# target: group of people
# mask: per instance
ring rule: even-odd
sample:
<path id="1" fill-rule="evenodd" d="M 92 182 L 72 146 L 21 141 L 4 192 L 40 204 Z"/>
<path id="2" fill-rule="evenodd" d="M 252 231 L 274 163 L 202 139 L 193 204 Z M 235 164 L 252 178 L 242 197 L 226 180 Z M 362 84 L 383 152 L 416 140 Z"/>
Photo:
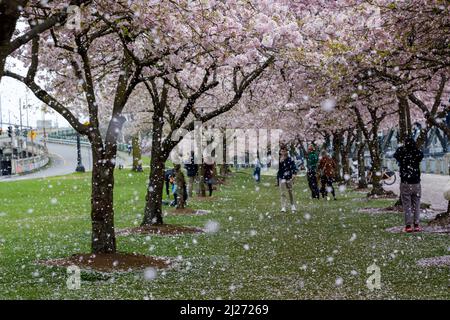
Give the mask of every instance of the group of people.
<path id="1" fill-rule="evenodd" d="M 211 198 L 213 191 L 213 186 L 215 183 L 215 164 L 212 159 L 208 159 L 208 161 L 204 161 L 201 165 L 195 163 L 194 155 L 192 155 L 189 162 L 184 165 L 187 176 L 187 183 L 180 164 L 176 164 L 173 169 L 169 169 L 165 171 L 165 177 L 166 194 L 169 199 L 172 193 L 173 199 L 169 204 L 178 208 L 184 208 L 187 199 L 193 196 L 194 185 L 200 182 L 199 179 L 202 175 L 203 182 L 208 188 L 209 195 Z M 196 192 L 200 194 L 200 191 Z"/>
<path id="2" fill-rule="evenodd" d="M 394 156 L 398 163 L 400 171 L 400 198 L 404 213 L 405 221 L 405 226 L 404 231 L 408 233 L 421 231 L 420 222 L 420 203 L 421 193 L 420 164 L 424 156 L 422 151 L 419 150 L 416 143 L 412 137 L 406 137 L 404 145 L 397 149 Z M 337 171 L 337 163 L 324 149 L 319 160 L 319 152 L 314 144 L 311 144 L 306 155 L 308 184 L 311 191 L 311 197 L 314 199 L 320 199 L 320 194 L 324 199 L 330 193 L 336 201 L 335 191 L 333 185 Z M 296 211 L 293 193 L 293 182 L 298 170 L 293 160 L 289 155 L 286 145 L 280 148 L 280 156 L 279 167 L 277 175 L 278 184 L 280 188 L 281 198 L 281 212 L 286 212 L 286 207 L 290 204 L 292 213 Z M 317 187 L 320 180 L 321 188 Z"/>
<path id="3" fill-rule="evenodd" d="M 320 194 L 324 198 L 326 198 L 330 192 L 336 201 L 335 189 L 334 191 L 333 183 L 335 179 L 337 165 L 334 159 L 329 156 L 327 152 L 324 149 L 319 160 L 319 153 L 316 147 L 313 144 L 308 147 L 308 152 L 306 157 L 307 165 L 307 173 L 309 188 L 310 188 L 313 199 L 320 199 Z M 281 212 L 286 212 L 286 208 L 288 204 L 288 197 L 292 213 L 296 211 L 296 208 L 292 188 L 294 180 L 298 170 L 294 160 L 289 155 L 288 148 L 285 146 L 280 146 L 280 154 L 279 167 L 277 175 L 277 179 L 281 195 Z M 318 181 L 320 181 L 321 187 L 318 187 Z"/>
<path id="4" fill-rule="evenodd" d="M 328 197 L 328 192 L 332 194 L 334 200 L 336 200 L 335 190 L 333 185 L 337 172 L 337 165 L 335 160 L 330 156 L 326 150 L 321 151 L 321 157 L 319 160 L 319 152 L 314 144 L 312 144 L 308 147 L 307 160 L 307 173 L 309 188 L 310 188 L 313 199 L 320 199 L 320 194 L 324 198 Z M 318 181 L 320 181 L 320 190 L 318 186 Z"/>
<path id="5" fill-rule="evenodd" d="M 405 144 L 397 149 L 394 156 L 399 165 L 401 182 L 400 187 L 400 196 L 405 216 L 405 232 L 420 232 L 420 199 L 421 195 L 420 174 L 420 163 L 423 158 L 423 153 L 418 149 L 414 140 L 410 137 L 405 139 Z M 188 176 L 187 182 L 179 164 L 165 172 L 166 192 L 169 199 L 171 192 L 174 198 L 170 205 L 183 209 L 187 199 L 193 195 L 194 185 L 199 182 L 199 177 L 203 178 L 203 182 L 208 188 L 210 198 L 213 192 L 213 185 L 215 181 L 215 163 L 209 158 L 200 165 L 196 164 L 192 155 L 190 161 L 184 165 Z M 324 149 L 320 152 L 315 145 L 311 144 L 308 148 L 306 159 L 307 177 L 312 199 L 328 198 L 329 192 L 336 201 L 336 196 L 333 183 L 337 174 L 337 163 Z M 293 183 L 298 171 L 295 161 L 289 155 L 288 149 L 284 144 L 280 149 L 279 167 L 276 175 L 281 197 L 281 212 L 286 212 L 286 208 L 290 207 L 292 212 L 297 211 L 294 199 L 293 190 Z M 258 157 L 254 165 L 254 178 L 259 184 L 261 177 L 261 164 Z"/>

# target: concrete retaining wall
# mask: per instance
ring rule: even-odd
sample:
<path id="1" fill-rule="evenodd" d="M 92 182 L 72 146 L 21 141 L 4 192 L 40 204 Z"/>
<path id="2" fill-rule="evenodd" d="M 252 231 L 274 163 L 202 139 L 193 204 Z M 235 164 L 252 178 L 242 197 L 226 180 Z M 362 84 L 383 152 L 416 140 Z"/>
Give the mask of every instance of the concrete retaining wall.
<path id="1" fill-rule="evenodd" d="M 13 159 L 12 162 L 12 174 L 20 174 L 29 172 L 43 167 L 48 164 L 49 160 L 49 159 L 48 155 L 44 154 L 38 156 L 30 158 L 22 159 Z"/>

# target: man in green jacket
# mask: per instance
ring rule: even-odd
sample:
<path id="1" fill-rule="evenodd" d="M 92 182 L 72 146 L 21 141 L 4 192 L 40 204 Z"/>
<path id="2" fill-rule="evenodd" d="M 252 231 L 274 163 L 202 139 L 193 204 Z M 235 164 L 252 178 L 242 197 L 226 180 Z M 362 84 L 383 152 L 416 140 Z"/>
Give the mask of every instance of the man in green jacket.
<path id="1" fill-rule="evenodd" d="M 312 198 L 320 199 L 320 195 L 318 186 L 317 177 L 317 167 L 319 159 L 319 155 L 315 145 L 311 144 L 308 148 L 307 159 L 307 175 L 309 187 L 311 191 L 312 195 Z"/>

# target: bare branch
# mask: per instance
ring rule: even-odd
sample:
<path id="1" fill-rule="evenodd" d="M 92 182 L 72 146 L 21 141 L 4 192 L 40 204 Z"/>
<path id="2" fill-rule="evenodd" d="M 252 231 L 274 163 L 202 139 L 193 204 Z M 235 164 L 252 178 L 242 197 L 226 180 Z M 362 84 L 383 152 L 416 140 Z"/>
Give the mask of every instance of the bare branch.
<path id="1" fill-rule="evenodd" d="M 33 79 L 28 79 L 15 73 L 9 71 L 5 71 L 4 76 L 10 77 L 19 81 L 25 84 L 34 94 L 37 98 L 49 106 L 57 112 L 67 120 L 75 130 L 81 134 L 86 135 L 88 134 L 88 127 L 80 123 L 73 113 L 68 109 L 62 105 L 62 104 L 46 91 L 39 86 Z"/>

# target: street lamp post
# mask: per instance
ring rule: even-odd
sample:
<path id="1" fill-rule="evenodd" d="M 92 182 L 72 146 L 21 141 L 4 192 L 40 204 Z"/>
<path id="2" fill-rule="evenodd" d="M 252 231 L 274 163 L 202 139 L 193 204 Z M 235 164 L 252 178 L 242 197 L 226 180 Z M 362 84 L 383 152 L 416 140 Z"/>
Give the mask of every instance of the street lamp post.
<path id="1" fill-rule="evenodd" d="M 85 172 L 85 169 L 82 163 L 81 150 L 81 146 L 80 135 L 81 134 L 77 133 L 77 165 L 76 172 Z"/>

